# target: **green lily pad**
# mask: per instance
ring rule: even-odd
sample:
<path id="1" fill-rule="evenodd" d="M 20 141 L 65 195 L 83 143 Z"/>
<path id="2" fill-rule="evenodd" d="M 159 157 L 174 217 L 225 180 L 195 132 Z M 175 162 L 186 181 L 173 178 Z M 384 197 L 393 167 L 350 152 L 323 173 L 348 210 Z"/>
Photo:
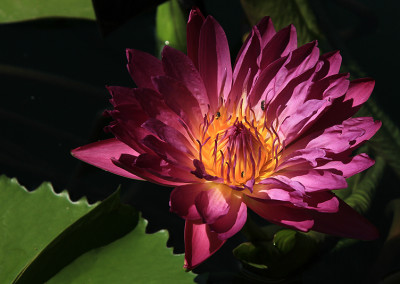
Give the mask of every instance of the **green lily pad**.
<path id="1" fill-rule="evenodd" d="M 52 17 L 68 17 L 95 20 L 95 13 L 90 0 L 67 0 L 51 1 L 29 0 L 2 0 L 0 7 L 0 23 L 6 23 L 33 20 L 41 18 Z"/>
<path id="2" fill-rule="evenodd" d="M 84 254 L 47 282 L 50 284 L 75 283 L 79 284 L 102 283 L 192 283 L 196 274 L 189 272 L 185 272 L 183 268 L 184 255 L 174 255 L 172 249 L 165 246 L 168 239 L 168 233 L 164 230 L 151 234 L 146 234 L 145 231 L 147 221 L 141 218 L 136 228 L 124 237 L 106 246 L 91 251 Z"/>
<path id="3" fill-rule="evenodd" d="M 46 246 L 69 226 L 95 207 L 88 204 L 86 200 L 80 200 L 76 202 L 72 202 L 65 191 L 59 194 L 55 193 L 52 187 L 49 183 L 44 183 L 34 191 L 28 192 L 25 188 L 18 184 L 17 180 L 8 178 L 4 175 L 0 177 L 0 225 L 0 283 L 11 283 L 24 267 L 34 260 Z"/>
<path id="4" fill-rule="evenodd" d="M 118 190 L 102 202 L 95 208 L 66 229 L 44 248 L 32 262 L 28 264 L 18 276 L 15 282 L 16 284 L 27 283 L 41 283 L 45 282 L 83 253 L 95 248 L 106 245 L 125 235 L 137 226 L 139 215 L 137 211 L 132 206 L 121 204 Z"/>

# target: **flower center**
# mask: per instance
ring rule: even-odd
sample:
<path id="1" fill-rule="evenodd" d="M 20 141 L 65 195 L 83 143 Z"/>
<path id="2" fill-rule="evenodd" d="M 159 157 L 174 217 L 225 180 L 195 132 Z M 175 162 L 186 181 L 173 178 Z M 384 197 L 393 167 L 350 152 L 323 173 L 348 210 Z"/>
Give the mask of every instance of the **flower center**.
<path id="1" fill-rule="evenodd" d="M 200 132 L 203 136 L 198 140 L 199 148 L 199 160 L 203 163 L 206 173 L 211 176 L 219 177 L 227 184 L 239 190 L 246 188 L 252 190 L 252 186 L 270 175 L 274 170 L 277 164 L 281 144 L 275 130 L 272 126 L 267 127 L 264 103 L 262 103 L 256 111 L 250 108 L 244 98 L 237 107 L 232 107 L 230 111 L 225 104 L 221 104 L 218 110 L 215 114 L 208 113 L 204 118 L 203 122 L 200 126 Z"/>

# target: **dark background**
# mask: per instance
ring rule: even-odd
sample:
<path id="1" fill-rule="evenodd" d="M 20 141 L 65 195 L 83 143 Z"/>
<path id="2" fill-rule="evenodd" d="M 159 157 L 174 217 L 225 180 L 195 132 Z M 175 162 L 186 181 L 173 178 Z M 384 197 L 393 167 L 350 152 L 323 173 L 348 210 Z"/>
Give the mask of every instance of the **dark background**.
<path id="1" fill-rule="evenodd" d="M 101 130 L 109 122 L 102 115 L 103 110 L 110 107 L 108 101 L 110 97 L 104 85 L 135 86 L 126 69 L 125 48 L 134 48 L 156 54 L 155 31 L 155 4 L 150 4 L 146 7 L 132 6 L 134 16 L 118 28 L 118 22 L 110 26 L 101 22 L 73 19 L 47 19 L 0 25 L 0 83 L 1 89 L 0 118 L 2 130 L 0 136 L 0 173 L 17 179 L 31 191 L 44 181 L 50 181 L 58 192 L 68 188 L 73 201 L 87 195 L 89 202 L 103 200 L 121 184 L 123 200 L 137 207 L 149 221 L 148 231 L 153 232 L 162 228 L 168 228 L 171 236 L 168 245 L 174 246 L 175 252 L 183 253 L 183 220 L 173 214 L 168 213 L 168 200 L 171 189 L 158 186 L 145 182 L 131 181 L 97 169 L 76 160 L 70 154 L 70 149 L 108 137 Z M 399 107 L 398 76 L 400 37 L 398 15 L 400 8 L 399 1 L 354 1 L 334 0 L 322 1 L 310 1 L 322 28 L 334 49 L 341 49 L 345 62 L 347 58 L 356 61 L 368 77 L 372 77 L 377 81 L 373 97 L 396 124 L 400 125 Z M 240 47 L 242 35 L 249 27 L 239 1 L 208 1 L 203 2 L 203 12 L 213 15 L 225 29 L 234 55 Z M 388 169 L 369 217 L 385 237 L 391 221 L 382 212 L 388 201 L 400 195 L 397 178 Z M 233 270 L 238 269 L 238 262 L 231 256 L 231 250 L 242 241 L 243 236 L 239 235 L 230 240 L 216 255 L 198 268 L 197 272 Z M 371 246 L 367 255 L 362 245 L 354 251 L 354 258 L 361 263 L 361 271 L 375 261 L 383 242 L 382 238 Z M 351 276 L 344 263 L 342 272 Z M 309 270 L 323 269 L 317 265 Z M 344 260 L 337 255 L 338 262 Z"/>

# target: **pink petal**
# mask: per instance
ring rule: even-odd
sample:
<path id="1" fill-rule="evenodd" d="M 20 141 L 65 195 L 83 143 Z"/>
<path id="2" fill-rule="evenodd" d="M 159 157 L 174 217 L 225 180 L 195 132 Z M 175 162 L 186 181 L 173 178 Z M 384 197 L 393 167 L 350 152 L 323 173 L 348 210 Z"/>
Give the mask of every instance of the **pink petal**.
<path id="1" fill-rule="evenodd" d="M 328 191 L 320 191 L 318 192 L 314 192 L 310 193 L 305 196 L 304 200 L 306 204 L 305 208 L 315 210 L 319 212 L 332 213 L 336 213 L 339 209 L 339 200 L 332 192 Z"/>
<path id="2" fill-rule="evenodd" d="M 350 149 L 353 150 L 359 147 L 361 143 L 362 143 L 372 138 L 373 135 L 378 131 L 382 124 L 381 121 L 376 121 L 371 117 L 355 117 L 357 118 L 352 118 L 347 120 L 343 122 L 343 126 L 344 125 L 350 129 L 361 129 L 365 132 L 360 136 L 356 138 L 354 144 L 353 142 Z"/>
<path id="3" fill-rule="evenodd" d="M 345 101 L 350 100 L 352 100 L 352 107 L 354 108 L 360 106 L 366 102 L 370 96 L 373 90 L 375 83 L 376 82 L 372 79 L 368 78 L 365 78 L 361 79 L 357 79 L 350 82 L 350 85 L 345 97 Z"/>
<path id="4" fill-rule="evenodd" d="M 375 227 L 366 219 L 358 213 L 343 201 L 339 199 L 339 210 L 335 213 L 321 213 L 316 211 L 312 211 L 311 214 L 315 222 L 314 226 L 312 229 L 317 231 L 342 237 L 350 238 L 354 238 L 364 240 L 373 240 L 379 237 L 379 233 Z"/>
<path id="5" fill-rule="evenodd" d="M 315 80 L 319 80 L 325 77 L 327 77 L 331 75 L 338 74 L 340 69 L 341 61 L 342 63 L 342 58 L 339 52 L 340 51 L 335 51 L 327 53 L 326 53 L 320 56 L 320 60 L 324 63 L 322 67 L 317 73 Z"/>
<path id="6" fill-rule="evenodd" d="M 169 108 L 173 110 L 186 124 L 190 130 L 194 131 L 198 131 L 198 125 L 203 121 L 203 117 L 198 114 L 201 114 L 201 110 L 197 100 L 183 84 L 175 79 L 165 76 L 155 77 L 154 76 L 153 80 L 158 90 L 164 97 L 164 99 Z M 197 134 L 196 132 L 193 134 Z"/>
<path id="7" fill-rule="evenodd" d="M 261 36 L 261 46 L 263 50 L 264 48 L 273 37 L 276 33 L 274 28 L 273 25 L 272 21 L 270 17 L 265 17 L 260 20 L 260 21 L 256 26 Z"/>
<path id="8" fill-rule="evenodd" d="M 242 201 L 241 196 L 235 196 L 232 196 L 228 213 L 224 216 L 220 218 L 213 223 L 209 225 L 212 231 L 218 233 L 218 237 L 222 240 L 228 239 L 234 235 L 241 230 L 247 219 L 247 206 Z"/>
<path id="9" fill-rule="evenodd" d="M 192 161 L 185 152 L 179 150 L 174 146 L 168 143 L 162 141 L 153 136 L 154 135 L 149 135 L 142 139 L 142 143 L 157 154 L 161 158 L 172 165 L 179 167 L 186 170 L 187 175 L 191 176 L 190 172 L 193 168 Z"/>
<path id="10" fill-rule="evenodd" d="M 114 107 L 121 104 L 138 104 L 138 102 L 135 98 L 134 94 L 134 90 L 135 89 L 131 88 L 116 86 L 107 86 L 108 91 L 109 91 L 112 96 L 112 98 L 110 101 L 111 103 Z"/>
<path id="11" fill-rule="evenodd" d="M 316 82 L 311 86 L 310 92 L 309 99 L 313 98 L 314 99 L 327 99 L 332 100 L 342 96 L 346 93 L 349 87 L 350 82 L 348 80 L 349 74 L 337 74 L 330 76 Z"/>
<path id="12" fill-rule="evenodd" d="M 328 128 L 334 125 L 340 124 L 351 117 L 359 110 L 362 105 L 369 97 L 373 89 L 374 85 L 374 80 L 366 78 L 351 81 L 347 92 L 344 96 L 334 100 L 331 106 L 327 110 L 321 117 L 313 127 L 312 131 L 316 131 Z"/>
<path id="13" fill-rule="evenodd" d="M 224 31 L 217 21 L 209 15 L 204 22 L 200 32 L 199 53 L 199 70 L 204 83 L 206 87 L 211 109 L 211 111 L 216 111 L 219 101 L 220 96 L 226 99 L 231 89 L 232 79 L 232 71 L 229 48 L 228 42 Z"/>
<path id="14" fill-rule="evenodd" d="M 219 218 L 226 215 L 228 213 L 230 206 L 230 193 L 231 189 L 224 185 L 220 184 L 214 184 L 214 187 L 210 188 L 209 190 L 200 192 L 197 196 L 195 200 L 195 204 L 198 211 L 204 223 L 211 224 L 215 222 Z"/>
<path id="15" fill-rule="evenodd" d="M 127 66 L 129 72 L 132 78 L 135 82 L 138 87 L 154 89 L 153 83 L 151 77 L 165 75 L 162 66 L 161 61 L 155 57 L 147 53 L 137 50 L 131 49 L 127 49 L 126 53 L 128 61 Z"/>
<path id="16" fill-rule="evenodd" d="M 220 240 L 217 233 L 211 231 L 207 224 L 203 224 L 199 222 L 187 220 L 185 226 L 185 261 L 184 268 L 193 269 L 208 258 L 213 254 L 224 244 L 225 240 Z"/>
<path id="17" fill-rule="evenodd" d="M 260 52 L 260 36 L 257 29 L 254 27 L 251 34 L 243 45 L 236 59 L 233 75 L 233 85 L 231 93 L 229 96 L 230 100 L 235 102 L 239 100 L 243 93 L 248 94 L 253 83 L 254 76 L 255 76 L 258 70 L 258 59 Z"/>
<path id="18" fill-rule="evenodd" d="M 307 210 L 287 207 L 284 202 L 279 203 L 275 202 L 270 202 L 267 200 L 259 200 L 244 195 L 244 200 L 247 206 L 260 216 L 269 221 L 276 224 L 295 229 L 302 231 L 307 231 L 311 229 L 314 223 L 314 222 Z"/>
<path id="19" fill-rule="evenodd" d="M 354 149 L 361 143 L 371 138 L 381 126 L 381 122 L 375 121 L 370 117 L 359 117 L 355 118 L 346 119 L 341 125 L 335 125 L 318 132 L 315 132 L 305 137 L 293 144 L 286 150 L 288 154 L 298 149 L 313 148 L 321 148 L 328 152 L 336 153 L 340 153 Z"/>
<path id="20" fill-rule="evenodd" d="M 185 86 L 196 99 L 201 109 L 201 114 L 202 118 L 208 111 L 209 102 L 204 84 L 198 71 L 195 66 L 189 58 L 183 53 L 169 46 L 165 46 L 162 52 L 162 61 L 163 65 L 166 75 L 178 80 L 182 82 Z"/>
<path id="21" fill-rule="evenodd" d="M 320 52 L 317 46 L 317 41 L 313 41 L 293 50 L 290 61 L 288 63 L 285 67 L 289 70 L 288 80 L 292 79 L 304 73 L 309 70 L 314 68 L 318 62 Z"/>
<path id="22" fill-rule="evenodd" d="M 306 149 L 302 149 L 295 151 L 288 155 L 286 155 L 283 151 L 281 158 L 280 158 L 278 167 L 276 168 L 276 172 L 289 167 L 294 167 L 300 164 L 306 163 L 310 165 L 312 167 L 316 167 L 317 165 L 317 160 L 321 160 L 325 159 L 326 161 L 326 153 L 324 150 L 317 148 L 310 148 Z"/>
<path id="23" fill-rule="evenodd" d="M 167 143 L 174 148 L 183 153 L 180 155 L 185 155 L 194 158 L 197 151 L 193 146 L 190 141 L 187 140 L 185 136 L 175 129 L 154 118 L 149 118 L 146 122 L 142 124 L 142 127 L 155 134 L 162 140 Z"/>
<path id="24" fill-rule="evenodd" d="M 312 169 L 307 171 L 286 171 L 282 174 L 294 181 L 301 183 L 305 188 L 305 192 L 310 192 L 322 190 L 327 190 L 342 189 L 347 187 L 347 183 L 344 177 L 340 175 L 338 175 L 326 170 L 316 170 Z"/>
<path id="25" fill-rule="evenodd" d="M 136 156 L 140 154 L 125 144 L 114 138 L 106 140 L 100 141 L 83 146 L 75 149 L 70 152 L 75 157 L 87 163 L 118 175 L 134 179 L 143 180 L 139 177 L 117 166 L 112 162 L 111 158 L 119 157 L 123 153 L 125 153 Z"/>
<path id="26" fill-rule="evenodd" d="M 148 118 L 147 114 L 142 110 L 140 104 L 122 104 L 116 106 L 114 110 L 107 112 L 114 120 L 110 125 L 105 128 L 106 131 L 109 131 L 114 134 L 115 137 L 137 151 L 141 153 L 149 150 L 148 148 L 144 147 L 141 141 L 144 137 L 151 133 L 145 129 L 141 127 L 141 124 L 145 122 Z"/>
<path id="27" fill-rule="evenodd" d="M 191 10 L 188 21 L 187 26 L 187 54 L 192 61 L 195 67 L 198 68 L 198 55 L 199 43 L 200 31 L 204 21 L 204 17 L 198 8 L 196 8 Z"/>
<path id="28" fill-rule="evenodd" d="M 319 166 L 315 169 L 322 169 L 337 170 L 342 172 L 342 177 L 346 178 L 350 177 L 367 169 L 376 163 L 368 155 L 364 153 L 353 157 L 346 157 L 341 160 L 337 160 L 331 161 L 321 166 Z"/>
<path id="29" fill-rule="evenodd" d="M 285 82 L 288 71 L 284 66 L 290 58 L 284 57 L 277 60 L 270 64 L 258 74 L 258 77 L 250 91 L 249 96 L 249 102 L 251 107 L 255 108 L 255 111 L 261 111 L 261 102 L 264 101 L 265 105 L 268 105 L 269 101 L 275 96 L 275 92 L 279 89 L 284 82 Z"/>
<path id="30" fill-rule="evenodd" d="M 208 184 L 200 183 L 198 184 L 190 184 L 177 187 L 171 192 L 170 199 L 170 203 L 171 211 L 177 214 L 183 218 L 187 220 L 197 220 L 202 219 L 198 212 L 195 205 L 195 201 L 197 196 L 200 192 L 208 189 Z"/>
<path id="31" fill-rule="evenodd" d="M 188 170 L 184 170 L 178 166 L 169 163 L 158 156 L 146 153 L 140 155 L 137 157 L 127 154 L 122 154 L 118 159 L 112 158 L 112 162 L 117 166 L 138 176 L 145 180 L 165 186 L 177 186 L 200 181 L 190 174 Z"/>
<path id="32" fill-rule="evenodd" d="M 134 89 L 135 98 L 139 101 L 141 107 L 148 116 L 159 120 L 172 127 L 176 129 L 181 133 L 185 133 L 185 129 L 179 121 L 179 116 L 168 107 L 165 102 L 162 95 L 157 92 L 157 91 L 149 89 L 142 89 Z"/>
<path id="33" fill-rule="evenodd" d="M 300 136 L 304 131 L 318 116 L 328 104 L 328 102 L 324 100 L 316 100 L 312 99 L 314 100 L 309 100 L 302 104 L 297 106 L 295 112 L 287 116 L 280 126 L 280 131 L 283 135 L 286 145 L 290 144 L 293 140 Z M 286 114 L 282 116 L 286 116 Z"/>
<path id="34" fill-rule="evenodd" d="M 276 33 L 272 38 L 266 45 L 262 51 L 262 56 L 260 66 L 261 69 L 263 69 L 276 60 L 287 55 L 292 51 L 297 48 L 297 36 L 295 27 L 292 24 Z"/>

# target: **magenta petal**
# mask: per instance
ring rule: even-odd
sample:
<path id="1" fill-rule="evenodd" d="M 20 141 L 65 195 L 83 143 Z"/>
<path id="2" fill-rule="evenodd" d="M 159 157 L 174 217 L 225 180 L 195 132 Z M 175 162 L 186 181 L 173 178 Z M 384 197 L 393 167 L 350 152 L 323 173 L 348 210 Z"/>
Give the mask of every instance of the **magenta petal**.
<path id="1" fill-rule="evenodd" d="M 324 63 L 322 67 L 317 73 L 315 80 L 319 80 L 325 77 L 336 74 L 339 72 L 341 63 L 342 62 L 342 58 L 339 52 L 340 51 L 335 51 L 327 53 L 326 53 L 320 56 L 320 60 Z"/>
<path id="2" fill-rule="evenodd" d="M 232 203 L 229 211 L 226 215 L 222 217 L 212 224 L 209 225 L 212 231 L 218 233 L 218 239 L 225 240 L 231 237 L 241 230 L 246 222 L 247 218 L 247 208 L 246 204 L 239 200 L 239 202 Z"/>
<path id="3" fill-rule="evenodd" d="M 143 89 L 139 88 L 134 90 L 135 98 L 140 102 L 141 107 L 148 116 L 157 119 L 174 128 L 183 134 L 186 131 L 179 121 L 179 116 L 168 107 L 165 102 L 163 96 L 156 91 L 151 89 Z"/>
<path id="4" fill-rule="evenodd" d="M 201 109 L 201 116 L 203 116 L 207 113 L 208 109 L 209 101 L 205 87 L 201 77 L 198 71 L 190 59 L 182 52 L 168 46 L 165 46 L 162 52 L 162 59 L 163 65 L 166 75 L 178 80 L 183 83 L 197 101 Z"/>
<path id="5" fill-rule="evenodd" d="M 211 231 L 208 225 L 193 221 L 187 220 L 185 226 L 185 261 L 184 268 L 193 269 L 208 258 L 213 254 L 224 244 L 225 240 L 220 240 L 217 233 Z"/>
<path id="6" fill-rule="evenodd" d="M 203 191 L 198 194 L 195 200 L 195 204 L 198 211 L 204 223 L 211 224 L 215 222 L 219 218 L 226 215 L 228 213 L 230 206 L 230 201 L 229 190 L 225 190 L 215 187 L 213 187 L 206 191 Z"/>
<path id="7" fill-rule="evenodd" d="M 263 49 L 273 37 L 276 33 L 271 19 L 270 17 L 265 17 L 260 20 L 260 21 L 256 26 L 261 36 L 261 43 L 262 49 Z"/>
<path id="8" fill-rule="evenodd" d="M 125 104 L 138 104 L 138 102 L 136 99 L 134 95 L 134 90 L 135 89 L 131 88 L 116 86 L 107 86 L 108 91 L 109 91 L 112 96 L 112 98 L 110 101 L 111 103 L 114 107 L 118 105 Z"/>
<path id="9" fill-rule="evenodd" d="M 161 139 L 177 150 L 190 157 L 195 157 L 194 155 L 197 151 L 193 146 L 190 141 L 188 141 L 184 135 L 175 129 L 154 118 L 149 118 L 146 122 L 142 124 L 142 127 L 155 134 Z"/>
<path id="10" fill-rule="evenodd" d="M 307 231 L 311 229 L 314 224 L 314 220 L 310 215 L 307 210 L 303 209 L 292 208 L 285 206 L 283 202 L 282 203 L 270 202 L 267 200 L 263 201 L 259 200 L 246 196 L 245 195 L 244 199 L 247 206 L 259 215 L 265 219 L 273 223 L 302 231 Z"/>
<path id="11" fill-rule="evenodd" d="M 287 55 L 292 51 L 297 48 L 297 35 L 295 27 L 292 24 L 276 33 L 264 48 L 262 51 L 262 56 L 260 66 L 261 69 L 263 69 L 276 60 Z"/>
<path id="12" fill-rule="evenodd" d="M 235 64 L 233 75 L 233 85 L 232 90 L 229 96 L 229 99 L 234 102 L 239 101 L 243 93 L 248 94 L 253 84 L 254 77 L 258 71 L 258 59 L 260 52 L 260 36 L 257 29 L 253 27 L 252 33 L 243 45 L 237 57 Z"/>
<path id="13" fill-rule="evenodd" d="M 309 148 L 307 149 L 302 149 L 295 151 L 288 155 L 287 156 L 283 153 L 281 158 L 281 162 L 276 169 L 276 171 L 280 171 L 282 169 L 298 166 L 298 165 L 306 163 L 310 165 L 310 167 L 316 167 L 317 165 L 317 160 L 322 161 L 320 160 L 326 159 L 324 160 L 329 159 L 326 157 L 326 153 L 323 149 L 317 148 Z"/>
<path id="14" fill-rule="evenodd" d="M 198 68 L 198 55 L 199 43 L 200 31 L 204 21 L 204 17 L 198 8 L 196 8 L 191 10 L 188 21 L 187 26 L 187 54 L 191 59 L 195 67 Z"/>
<path id="15" fill-rule="evenodd" d="M 209 15 L 204 22 L 200 32 L 199 53 L 199 70 L 206 88 L 210 104 L 211 110 L 215 111 L 218 105 L 220 96 L 226 98 L 231 89 L 232 79 L 232 71 L 230 55 L 228 43 L 225 33 L 217 21 Z"/>
<path id="16" fill-rule="evenodd" d="M 92 143 L 75 149 L 70 152 L 75 157 L 87 163 L 118 175 L 134 179 L 143 180 L 139 177 L 117 166 L 112 162 L 112 158 L 116 158 L 120 156 L 121 153 L 125 153 L 136 156 L 140 154 L 125 144 L 114 138 L 105 140 Z"/>
<path id="17" fill-rule="evenodd" d="M 154 77 L 153 80 L 158 90 L 164 97 L 164 99 L 169 108 L 173 110 L 186 124 L 191 131 L 197 131 L 198 127 L 197 126 L 203 121 L 203 117 L 200 115 L 201 111 L 199 104 L 195 97 L 191 93 L 181 82 L 171 77 L 163 76 L 159 77 Z"/>
<path id="18" fill-rule="evenodd" d="M 170 199 L 170 203 L 171 211 L 177 214 L 183 218 L 189 220 L 197 220 L 202 219 L 198 212 L 195 205 L 195 200 L 198 194 L 202 191 L 207 190 L 206 184 L 202 183 L 200 184 L 190 184 L 177 187 L 171 192 Z"/>
<path id="19" fill-rule="evenodd" d="M 315 99 L 307 101 L 296 108 L 295 112 L 287 116 L 285 120 L 282 122 L 280 130 L 285 138 L 285 143 L 287 145 L 302 134 L 306 128 L 306 127 L 310 125 L 323 110 L 328 104 L 328 102 L 324 100 L 313 100 Z"/>
<path id="20" fill-rule="evenodd" d="M 339 199 L 339 210 L 335 213 L 321 213 L 314 211 L 311 213 L 315 223 L 312 229 L 317 231 L 342 237 L 350 238 L 354 238 L 364 240 L 373 240 L 379 237 L 379 233 L 374 225 L 373 225 L 366 219 L 358 213 L 343 201 Z"/>
<path id="21" fill-rule="evenodd" d="M 339 209 L 339 200 L 332 192 L 328 191 L 318 191 L 320 192 L 307 193 L 309 194 L 305 195 L 304 200 L 307 204 L 304 208 L 315 210 L 319 212 L 332 213 L 336 213 Z"/>
<path id="22" fill-rule="evenodd" d="M 321 169 L 338 170 L 342 172 L 342 177 L 346 178 L 350 177 L 371 167 L 375 162 L 368 155 L 364 153 L 353 157 L 344 158 L 341 160 L 337 160 L 331 161 L 321 166 L 317 167 L 317 169 Z"/>
<path id="23" fill-rule="evenodd" d="M 137 50 L 131 49 L 127 49 L 126 53 L 128 61 L 127 66 L 129 72 L 132 78 L 135 82 L 138 87 L 154 89 L 154 87 L 151 78 L 155 76 L 165 75 L 164 74 L 163 68 L 160 60 L 153 56 L 147 53 Z"/>
<path id="24" fill-rule="evenodd" d="M 342 189 L 347 187 L 347 183 L 344 177 L 326 170 L 316 170 L 312 169 L 307 171 L 289 171 L 284 173 L 287 177 L 294 181 L 301 183 L 305 188 L 305 192 L 310 192 L 329 189 L 330 190 L 338 189 Z"/>
<path id="25" fill-rule="evenodd" d="M 345 96 L 345 101 L 350 100 L 352 100 L 352 105 L 354 108 L 360 106 L 367 101 L 373 90 L 375 83 L 376 82 L 372 79 L 368 78 L 365 78 L 361 79 L 357 79 L 350 82 L 350 85 L 348 90 Z"/>
<path id="26" fill-rule="evenodd" d="M 132 156 L 128 154 L 123 154 L 117 159 L 112 158 L 112 162 L 116 165 L 144 179 L 161 185 L 170 186 L 178 186 L 190 183 L 196 182 L 196 179 L 190 179 L 191 176 L 186 173 L 188 173 L 187 169 L 186 171 L 180 167 L 169 163 L 158 156 L 146 153 L 138 156 L 139 157 Z"/>

